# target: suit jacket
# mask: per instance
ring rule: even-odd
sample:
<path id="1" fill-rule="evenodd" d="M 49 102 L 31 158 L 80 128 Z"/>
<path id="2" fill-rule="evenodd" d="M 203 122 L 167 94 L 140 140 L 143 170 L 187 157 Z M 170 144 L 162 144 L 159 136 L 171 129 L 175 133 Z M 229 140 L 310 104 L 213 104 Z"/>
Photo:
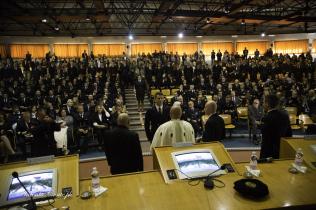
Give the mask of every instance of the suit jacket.
<path id="1" fill-rule="evenodd" d="M 94 113 L 91 120 L 92 122 L 92 124 L 96 122 L 99 125 L 106 125 L 109 129 L 110 123 L 110 118 L 106 117 L 105 113 L 103 111 L 102 114 L 102 122 L 100 119 L 97 112 L 95 113 Z"/>
<path id="2" fill-rule="evenodd" d="M 225 135 L 225 124 L 223 119 L 216 113 L 212 115 L 211 115 L 206 122 L 205 127 L 205 129 L 203 133 L 203 138 L 202 136 L 203 141 L 218 141 L 224 139 Z"/>
<path id="3" fill-rule="evenodd" d="M 248 116 L 251 123 L 254 124 L 256 120 L 257 121 L 261 121 L 264 115 L 264 111 L 262 106 L 259 106 L 258 109 L 254 108 L 254 106 L 252 105 L 248 107 Z"/>
<path id="4" fill-rule="evenodd" d="M 261 147 L 260 158 L 272 157 L 276 159 L 280 158 L 279 157 L 280 143 L 280 138 L 283 137 L 288 137 L 292 136 L 292 131 L 290 125 L 289 117 L 287 113 L 285 111 L 277 110 L 273 110 L 268 112 L 266 116 L 263 120 L 262 133 L 262 143 Z"/>
<path id="5" fill-rule="evenodd" d="M 109 166 L 110 164 L 111 170 L 110 168 L 112 174 L 128 173 L 132 172 L 141 171 L 143 170 L 143 157 L 138 134 L 134 132 L 129 130 L 125 127 L 121 126 L 118 126 L 109 132 L 109 138 L 105 142 L 104 146 L 107 159 Z"/>
<path id="6" fill-rule="evenodd" d="M 145 115 L 145 123 L 144 121 L 145 130 L 147 138 L 151 143 L 153 138 L 153 137 L 156 131 L 160 125 L 168 121 L 169 121 L 170 117 L 169 116 L 169 108 L 165 106 L 163 106 L 162 114 L 160 114 L 155 105 L 151 109 L 147 110 L 146 114 Z"/>

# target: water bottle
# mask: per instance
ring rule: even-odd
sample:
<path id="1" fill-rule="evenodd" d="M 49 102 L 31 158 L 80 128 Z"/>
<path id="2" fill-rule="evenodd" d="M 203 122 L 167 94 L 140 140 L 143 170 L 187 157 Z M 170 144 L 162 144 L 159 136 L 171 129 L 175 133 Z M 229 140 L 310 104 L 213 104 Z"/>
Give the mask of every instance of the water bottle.
<path id="1" fill-rule="evenodd" d="M 250 169 L 255 170 L 257 169 L 257 161 L 258 159 L 255 151 L 253 151 L 250 158 L 250 165 L 249 163 Z"/>
<path id="2" fill-rule="evenodd" d="M 97 191 L 99 189 L 100 185 L 100 183 L 99 172 L 98 172 L 96 167 L 93 167 L 91 174 L 92 182 L 92 191 Z"/>
<path id="3" fill-rule="evenodd" d="M 295 165 L 300 166 L 302 166 L 303 162 L 303 152 L 301 148 L 298 148 L 296 152 L 295 159 L 294 161 Z"/>

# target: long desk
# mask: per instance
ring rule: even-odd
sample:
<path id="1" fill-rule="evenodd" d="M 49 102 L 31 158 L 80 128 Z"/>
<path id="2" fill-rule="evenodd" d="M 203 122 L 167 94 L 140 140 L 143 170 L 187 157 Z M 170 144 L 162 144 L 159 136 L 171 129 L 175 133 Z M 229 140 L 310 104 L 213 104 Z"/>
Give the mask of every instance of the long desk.
<path id="1" fill-rule="evenodd" d="M 226 186 L 223 188 L 214 188 L 212 191 L 204 189 L 202 181 L 198 186 L 190 186 L 187 181 L 183 180 L 170 184 L 166 184 L 158 171 L 131 174 L 122 176 L 112 176 L 101 179 L 101 185 L 107 187 L 109 190 L 98 198 L 93 198 L 89 200 L 82 200 L 75 197 L 69 200 L 58 200 L 55 205 L 58 207 L 65 205 L 69 205 L 71 209 L 122 210 L 140 209 L 163 210 L 191 210 L 222 209 L 234 210 L 265 209 L 298 205 L 316 204 L 316 196 L 315 192 L 316 186 L 316 175 L 315 171 L 310 171 L 306 174 L 289 174 L 288 167 L 294 160 L 286 160 L 282 161 L 276 161 L 270 164 L 260 164 L 259 167 L 262 171 L 262 175 L 259 179 L 268 185 L 270 192 L 269 196 L 266 200 L 255 201 L 244 198 L 237 193 L 233 188 L 233 183 L 243 176 L 228 174 L 218 178 L 224 182 Z M 80 183 L 80 191 L 88 190 L 92 181 L 83 179 Z M 236 164 L 237 170 L 243 173 L 245 164 Z"/>
<path id="2" fill-rule="evenodd" d="M 234 182 L 242 178 L 239 174 L 243 174 L 245 165 L 248 163 L 235 164 L 235 168 L 238 173 L 227 174 L 218 178 L 227 185 L 223 188 L 215 188 L 212 190 L 205 190 L 202 181 L 196 186 L 190 186 L 187 180 L 181 180 L 168 184 L 165 183 L 160 171 L 154 171 L 106 177 L 101 177 L 101 185 L 108 188 L 108 191 L 96 198 L 92 198 L 88 200 L 83 200 L 76 196 L 66 199 L 56 199 L 54 206 L 60 208 L 63 206 L 69 206 L 71 210 L 166 210 L 202 210 L 211 209 L 220 210 L 225 209 L 230 210 L 267 209 L 271 208 L 304 205 L 313 205 L 316 210 L 316 170 L 310 170 L 305 174 L 292 174 L 288 172 L 288 168 L 293 160 L 282 160 L 271 163 L 258 165 L 262 175 L 258 178 L 269 186 L 270 196 L 264 200 L 256 201 L 245 198 L 238 194 L 233 188 Z M 59 186 L 64 187 L 73 182 L 75 178 L 70 176 L 71 172 L 59 175 L 65 179 Z M 81 180 L 79 184 L 80 192 L 88 190 L 91 184 L 91 179 L 86 180 Z M 70 166 L 71 160 L 63 166 L 71 170 Z M 0 179 L 4 173 L 7 169 L 0 171 Z M 58 164 L 63 165 L 63 157 Z M 45 207 L 47 210 L 51 207 Z M 39 164 L 38 168 L 42 169 Z M 299 207 L 296 209 L 303 209 Z"/>
<path id="3" fill-rule="evenodd" d="M 281 139 L 280 148 L 280 158 L 294 158 L 297 150 L 298 148 L 302 148 L 303 154 L 304 154 L 303 158 L 306 165 L 313 169 L 316 169 L 316 168 L 312 163 L 312 162 L 316 162 L 316 152 L 312 150 L 311 146 L 316 144 L 316 139 L 293 138 L 283 138 Z"/>

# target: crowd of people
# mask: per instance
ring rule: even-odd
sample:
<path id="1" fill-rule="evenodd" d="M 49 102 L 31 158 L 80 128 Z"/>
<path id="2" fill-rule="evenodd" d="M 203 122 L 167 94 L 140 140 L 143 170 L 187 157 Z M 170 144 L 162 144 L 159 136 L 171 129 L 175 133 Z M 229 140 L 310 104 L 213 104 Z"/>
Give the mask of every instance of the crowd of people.
<path id="1" fill-rule="evenodd" d="M 283 106 L 296 106 L 299 113 L 307 113 L 311 116 L 316 116 L 316 97 L 313 84 L 314 63 L 310 54 L 292 55 L 278 55 L 269 50 L 262 56 L 257 50 L 254 57 L 248 56 L 248 50 L 244 51 L 243 56 L 236 53 L 217 53 L 217 59 L 211 52 L 211 59 L 209 63 L 202 51 L 191 55 L 181 55 L 164 52 L 155 52 L 151 54 L 142 54 L 132 58 L 125 55 L 114 57 L 88 55 L 85 51 L 80 58 L 59 58 L 49 53 L 42 59 L 35 59 L 28 53 L 24 60 L 14 60 L 10 58 L 2 59 L 0 63 L 0 98 L 1 142 L 7 154 L 15 154 L 13 148 L 20 148 L 24 156 L 37 156 L 70 152 L 87 153 L 89 139 L 96 135 L 100 151 L 108 135 L 108 131 L 117 126 L 117 119 L 120 114 L 127 112 L 125 105 L 125 88 L 135 88 L 140 111 L 144 111 L 143 103 L 145 95 L 150 93 L 150 89 L 179 89 L 170 103 L 179 102 L 183 112 L 181 118 L 190 123 L 194 129 L 195 138 L 203 135 L 203 122 L 200 117 L 204 114 L 206 95 L 211 95 L 217 106 L 217 112 L 231 114 L 233 121 L 237 119 L 237 107 L 251 105 L 254 99 L 263 101 L 266 95 L 277 94 Z M 170 119 L 167 100 L 161 95 L 152 101 L 153 107 L 145 113 L 145 128 L 148 140 L 152 141 L 158 127 Z M 67 134 L 67 143 L 58 144 L 55 140 L 61 136 L 47 135 L 46 131 L 58 131 Z M 12 136 L 16 137 L 14 143 L 9 144 L 5 138 L 12 140 Z M 26 149 L 29 144 L 31 148 L 31 153 Z M 46 143 L 43 145 L 43 137 Z"/>

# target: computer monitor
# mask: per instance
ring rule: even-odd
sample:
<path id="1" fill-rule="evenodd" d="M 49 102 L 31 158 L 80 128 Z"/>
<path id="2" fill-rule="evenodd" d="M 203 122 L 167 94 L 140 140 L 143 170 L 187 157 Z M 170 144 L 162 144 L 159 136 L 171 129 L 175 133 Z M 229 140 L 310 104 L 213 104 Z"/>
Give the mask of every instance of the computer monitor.
<path id="1" fill-rule="evenodd" d="M 192 150 L 187 150 L 175 152 L 171 153 L 175 166 L 176 167 L 179 179 L 194 178 L 202 178 L 207 176 L 211 173 L 219 169 L 220 169 L 221 165 L 212 151 L 213 150 L 207 149 L 194 149 Z M 215 175 L 225 174 L 226 172 L 222 170 L 220 170 L 211 175 L 217 176 Z"/>
<path id="2" fill-rule="evenodd" d="M 19 178 L 29 192 L 33 197 L 34 201 L 45 200 L 56 196 L 57 190 L 57 169 L 49 169 L 45 170 L 41 170 L 23 173 L 19 174 Z M 16 205 L 26 203 L 31 199 L 25 190 L 21 185 L 17 179 L 10 176 L 6 185 L 2 185 L 5 187 L 1 188 L 0 207 Z"/>

